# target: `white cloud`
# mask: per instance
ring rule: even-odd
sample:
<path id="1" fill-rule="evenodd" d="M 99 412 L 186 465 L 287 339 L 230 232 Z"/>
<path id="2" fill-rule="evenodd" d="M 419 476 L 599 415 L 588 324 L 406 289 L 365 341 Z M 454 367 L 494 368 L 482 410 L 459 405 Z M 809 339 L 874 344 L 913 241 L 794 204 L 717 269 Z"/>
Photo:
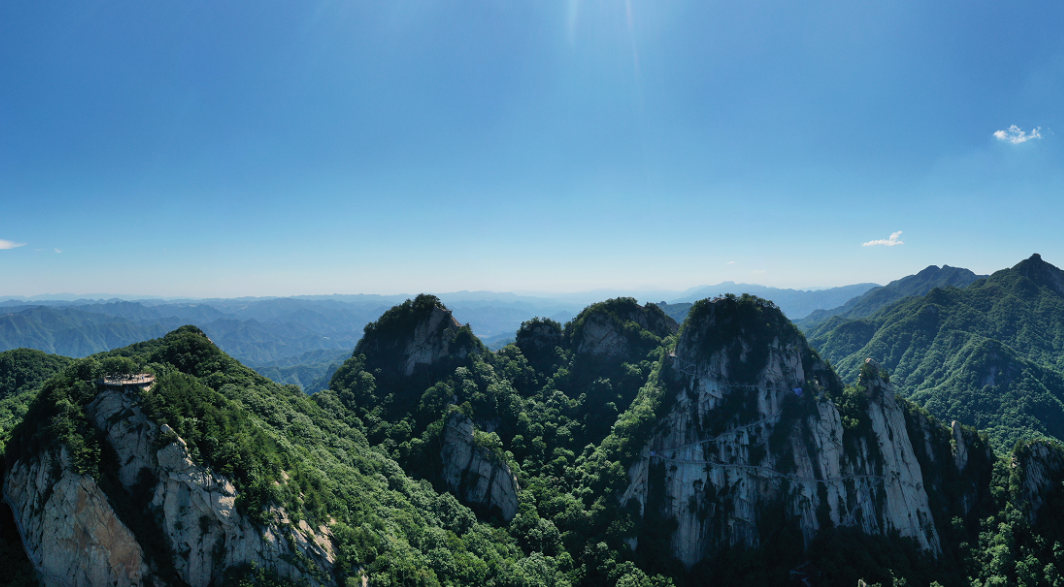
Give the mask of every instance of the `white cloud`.
<path id="1" fill-rule="evenodd" d="M 874 240 L 862 243 L 862 246 L 878 246 L 876 245 L 890 246 L 901 245 L 905 243 L 900 238 L 902 231 L 899 231 L 892 233 L 888 239 L 884 239 Z"/>
<path id="2" fill-rule="evenodd" d="M 765 270 L 755 270 L 751 272 L 752 276 L 754 274 L 763 274 L 768 272 Z"/>
<path id="3" fill-rule="evenodd" d="M 736 261 L 732 260 L 734 261 L 729 261 L 725 264 L 730 265 L 735 264 Z"/>
<path id="4" fill-rule="evenodd" d="M 999 140 L 1008 142 L 1012 144 L 1019 144 L 1034 139 L 1041 139 L 1040 131 L 1041 127 L 1037 127 L 1028 134 L 1015 125 L 1011 125 L 1007 130 L 999 130 L 993 133 L 994 137 Z"/>
<path id="5" fill-rule="evenodd" d="M 7 249 L 11 249 L 20 247 L 25 246 L 25 243 L 18 243 L 11 241 L 0 239 L 0 250 Z"/>
<path id="6" fill-rule="evenodd" d="M 62 253 L 62 251 L 60 249 L 56 248 L 54 248 L 55 253 Z"/>

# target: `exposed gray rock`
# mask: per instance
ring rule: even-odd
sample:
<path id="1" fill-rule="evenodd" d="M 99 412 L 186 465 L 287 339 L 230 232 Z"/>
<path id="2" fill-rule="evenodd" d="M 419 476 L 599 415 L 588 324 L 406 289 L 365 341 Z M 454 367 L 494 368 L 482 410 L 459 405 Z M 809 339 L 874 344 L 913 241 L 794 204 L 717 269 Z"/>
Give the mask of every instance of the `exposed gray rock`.
<path id="1" fill-rule="evenodd" d="M 843 442 L 844 429 L 837 407 L 825 397 L 815 398 L 812 382 L 828 370 L 815 363 L 804 339 L 797 336 L 776 336 L 768 340 L 742 338 L 730 352 L 716 345 L 716 317 L 710 315 L 703 324 L 688 324 L 670 360 L 675 402 L 664 416 L 629 471 L 630 483 L 621 501 L 636 500 L 644 511 L 651 497 L 663 504 L 660 516 L 675 518 L 678 526 L 672 537 L 673 554 L 689 567 L 723 546 L 743 544 L 754 547 L 760 545 L 759 514 L 769 502 L 781 503 L 787 515 L 795 518 L 807 544 L 826 521 L 838 526 L 855 526 L 870 534 L 898 533 L 916 540 L 924 549 L 939 552 L 939 540 L 922 481 L 921 471 L 906 430 L 904 415 L 888 383 L 880 378 L 862 382 L 867 389 L 869 430 L 847 450 Z M 740 374 L 754 355 L 767 358 L 755 377 Z M 707 355 L 703 348 L 718 348 Z"/>
<path id="2" fill-rule="evenodd" d="M 4 484 L 4 498 L 11 507 L 28 555 L 45 586 L 84 587 L 111 585 L 122 587 L 140 585 L 149 572 L 142 550 L 131 531 L 117 518 L 104 495 L 91 476 L 74 473 L 70 468 L 66 450 L 54 451 L 45 452 L 31 463 L 17 462 L 7 474 Z"/>
<path id="3" fill-rule="evenodd" d="M 966 515 L 983 499 L 989 496 L 989 482 L 995 457 L 985 436 L 981 436 L 974 428 L 966 427 L 955 421 L 947 428 L 925 411 L 910 405 L 904 409 L 911 442 L 921 465 L 924 487 L 928 494 L 938 495 L 937 505 L 940 509 L 936 514 L 938 521 L 948 520 L 959 513 Z M 954 510 L 959 504 L 960 512 Z"/>
<path id="4" fill-rule="evenodd" d="M 451 353 L 450 345 L 461 325 L 452 315 L 451 311 L 436 306 L 427 318 L 418 323 L 402 354 L 404 374 L 408 376 L 413 374 L 418 365 L 431 365 Z M 455 349 L 455 355 L 460 359 L 465 358 L 469 351 L 464 348 Z"/>
<path id="5" fill-rule="evenodd" d="M 652 312 L 643 306 L 637 306 L 619 316 L 613 316 L 605 312 L 595 311 L 593 306 L 584 312 L 591 312 L 585 317 L 574 347 L 576 353 L 606 358 L 626 356 L 631 344 L 629 337 L 631 333 L 624 328 L 624 322 L 631 322 L 659 337 L 664 337 L 676 332 L 678 328 L 676 321 L 659 311 Z"/>
<path id="6" fill-rule="evenodd" d="M 328 580 L 335 560 L 330 532 L 323 526 L 315 529 L 305 521 L 293 525 L 283 509 L 273 510 L 274 522 L 265 527 L 256 526 L 236 509 L 237 490 L 230 480 L 192 462 L 185 442 L 168 426 L 155 424 L 143 414 L 129 390 L 105 389 L 86 408 L 91 421 L 100 429 L 119 458 L 118 481 L 130 495 L 138 484 L 152 499 L 143 505 L 145 515 L 150 515 L 166 538 L 173 567 L 181 579 L 193 587 L 204 587 L 221 581 L 224 569 L 249 563 L 274 571 L 281 577 L 318 584 Z M 34 563 L 44 575 L 57 577 L 55 585 L 141 585 L 151 572 L 134 534 L 120 522 L 105 496 L 90 477 L 73 473 L 64 460 L 57 468 L 49 452 L 30 463 L 16 463 L 5 482 L 5 493 L 24 531 L 24 541 Z M 50 479 L 51 471 L 58 471 L 58 480 Z M 73 584 L 64 577 L 75 577 Z M 110 496 L 121 500 L 128 496 Z"/>
<path id="7" fill-rule="evenodd" d="M 444 481 L 455 495 L 467 505 L 473 504 L 490 508 L 498 508 L 504 520 L 509 521 L 516 515 L 518 504 L 517 493 L 519 486 L 508 465 L 496 455 L 476 445 L 473 421 L 459 412 L 454 412 L 447 419 L 441 452 Z"/>
<path id="8" fill-rule="evenodd" d="M 588 317 L 583 325 L 581 339 L 574 350 L 578 353 L 606 357 L 624 356 L 628 350 L 628 342 L 627 338 L 610 317 L 603 314 L 595 314 Z"/>
<path id="9" fill-rule="evenodd" d="M 1058 484 L 1064 476 L 1064 453 L 1058 448 L 1053 447 L 1044 441 L 1032 441 L 1014 453 L 1011 468 L 1020 468 L 1022 472 L 1022 481 L 1021 492 L 1025 502 L 1029 504 L 1028 518 L 1032 523 L 1036 522 L 1039 511 L 1044 504 L 1046 494 Z"/>
<path id="10" fill-rule="evenodd" d="M 951 432 L 953 440 L 954 458 L 954 464 L 958 471 L 964 471 L 968 463 L 968 440 L 961 427 L 959 421 L 953 420 L 951 423 Z"/>

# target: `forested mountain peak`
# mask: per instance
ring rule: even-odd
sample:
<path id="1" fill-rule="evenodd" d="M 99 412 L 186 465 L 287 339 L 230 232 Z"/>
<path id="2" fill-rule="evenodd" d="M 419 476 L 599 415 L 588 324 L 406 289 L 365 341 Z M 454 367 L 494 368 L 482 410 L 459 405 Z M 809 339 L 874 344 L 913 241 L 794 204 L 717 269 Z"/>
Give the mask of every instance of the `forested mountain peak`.
<path id="1" fill-rule="evenodd" d="M 837 366 L 844 378 L 852 380 L 865 358 L 872 357 L 889 370 L 900 391 L 944 420 L 958 419 L 988 431 L 997 450 L 1004 453 L 1022 438 L 1064 437 L 1064 274 L 1036 254 L 1010 268 L 1003 269 L 964 288 L 936 288 L 923 295 L 901 299 L 864 318 L 849 321 L 839 315 L 808 330 L 811 343 Z"/>
<path id="2" fill-rule="evenodd" d="M 373 370 L 379 369 L 389 374 L 409 376 L 419 369 L 430 368 L 443 358 L 450 357 L 460 360 L 472 353 L 482 352 L 484 348 L 468 326 L 462 326 L 436 296 L 422 294 L 388 310 L 376 321 L 365 326 L 363 337 L 355 347 L 354 355 L 364 355 L 366 368 Z"/>
<path id="3" fill-rule="evenodd" d="M 940 533 L 907 428 L 904 404 L 896 399 L 887 376 L 872 362 L 865 364 L 860 385 L 844 389 L 838 377 L 773 303 L 753 296 L 729 296 L 695 303 L 672 353 L 664 356 L 659 377 L 653 378 L 602 446 L 634 447 L 634 463 L 621 458 L 628 467 L 628 481 L 621 501 L 641 512 L 645 530 L 636 540 L 640 556 L 661 557 L 664 550 L 698 575 L 716 573 L 718 584 L 734 584 L 729 553 L 764 547 L 764 557 L 799 568 L 818 537 L 841 532 L 849 536 L 898 534 L 912 539 L 913 550 L 931 558 L 941 554 Z M 948 443 L 932 457 L 946 464 L 954 462 Z M 637 414 L 654 412 L 648 424 L 635 423 Z M 929 429 L 948 435 L 943 426 L 927 424 Z"/>
<path id="4" fill-rule="evenodd" d="M 35 585 L 34 574 L 46 585 L 264 585 L 443 585 L 490 584 L 498 576 L 514 577 L 512 584 L 541 586 L 569 584 L 559 562 L 539 552 L 530 558 L 505 529 L 482 524 L 450 494 L 412 480 L 378 447 L 369 445 L 360 429 L 345 424 L 345 410 L 331 391 L 309 397 L 293 386 L 276 385 L 224 354 L 196 327 L 186 326 L 163 337 L 69 363 L 43 385 L 4 452 L 4 488 L 29 559 L 13 555 L 0 541 L 0 562 Z M 96 385 L 100 374 L 144 369 L 157 375 L 151 388 L 116 388 Z M 1 519 L 6 540 L 11 518 Z"/>
<path id="5" fill-rule="evenodd" d="M 1031 257 L 1020 262 L 1009 271 L 1016 273 L 1030 280 L 1040 287 L 1048 287 L 1059 295 L 1064 296 L 1064 271 L 1043 260 L 1039 254 L 1035 253 Z"/>
<path id="6" fill-rule="evenodd" d="M 808 330 L 836 316 L 852 319 L 868 316 L 882 308 L 900 299 L 911 296 L 924 295 L 936 288 L 956 287 L 965 288 L 982 277 L 967 269 L 945 265 L 941 267 L 931 265 L 916 273 L 891 282 L 885 286 L 874 288 L 836 308 L 814 311 L 806 317 L 796 321 L 801 328 Z"/>
<path id="7" fill-rule="evenodd" d="M 633 298 L 615 298 L 589 306 L 583 311 L 567 326 L 566 333 L 571 347 L 575 353 L 607 357 L 622 356 L 637 348 L 644 355 L 664 338 L 677 331 L 679 325 L 654 304 L 641 305 Z"/>
<path id="8" fill-rule="evenodd" d="M 692 307 L 685 322 L 677 349 L 697 349 L 702 358 L 707 358 L 722 347 L 734 347 L 736 356 L 757 352 L 751 348 L 765 345 L 768 338 L 784 338 L 789 343 L 801 335 L 773 302 L 746 294 L 740 297 L 730 294 L 722 297 L 698 301 Z"/>
<path id="9" fill-rule="evenodd" d="M 525 321 L 512 344 L 492 353 L 481 347 L 438 298 L 423 295 L 392 308 L 366 328 L 366 335 L 326 389 L 311 396 L 265 379 L 227 355 L 199 328 L 187 325 L 157 339 L 74 361 L 27 352 L 0 354 L 0 373 L 32 367 L 43 387 L 18 394 L 27 410 L 5 451 L 5 487 L 33 561 L 16 563 L 47 574 L 46 584 L 274 584 L 285 578 L 312 584 L 558 586 L 647 587 L 805 583 L 852 586 L 862 577 L 872 583 L 961 585 L 1015 577 L 1032 569 L 1054 578 L 1061 505 L 1064 452 L 1053 443 L 1027 444 L 1008 467 L 988 452 L 986 436 L 955 423 L 951 429 L 892 391 L 905 376 L 861 359 L 857 384 L 846 387 L 774 303 L 750 295 L 698 301 L 679 332 L 658 307 L 620 298 L 593 305 L 565 326 L 544 317 Z M 970 290 L 942 289 L 920 299 L 917 325 L 947 319 L 954 306 L 980 307 Z M 991 386 L 1035 372 L 996 340 L 968 354 L 1000 357 Z M 151 388 L 110 388 L 96 384 L 101 374 L 141 371 L 157 375 Z M 1061 298 L 1013 270 L 1011 279 L 1048 301 Z M 89 550 L 61 537 L 57 523 L 92 543 Z M 0 542 L 0 566 L 11 553 Z M 1010 299 L 1006 309 L 1031 304 Z M 1006 288 L 986 279 L 990 292 Z"/>

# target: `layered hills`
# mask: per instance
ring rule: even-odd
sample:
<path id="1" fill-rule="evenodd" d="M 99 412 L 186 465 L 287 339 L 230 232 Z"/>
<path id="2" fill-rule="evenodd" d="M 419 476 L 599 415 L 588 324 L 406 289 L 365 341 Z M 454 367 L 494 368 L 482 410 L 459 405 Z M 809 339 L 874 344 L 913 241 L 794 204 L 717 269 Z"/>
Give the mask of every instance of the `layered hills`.
<path id="1" fill-rule="evenodd" d="M 882 584 L 1051 584 L 1058 576 L 1064 450 L 1051 442 L 1027 441 L 1007 460 L 993 454 L 987 437 L 959 422 L 948 425 L 893 392 L 898 381 L 874 362 L 861 361 L 855 383 L 848 386 L 774 303 L 749 295 L 696 301 L 681 325 L 656 306 L 622 297 L 591 305 L 566 324 L 540 317 L 523 322 L 512 343 L 493 353 L 437 297 L 422 295 L 393 307 L 370 324 L 324 390 L 311 395 L 266 379 L 223 352 L 201 329 L 186 325 L 161 337 L 77 360 L 23 352 L 0 356 L 0 381 L 25 409 L 6 441 L 3 485 L 20 551 L 0 542 L 0 554 L 24 581 L 53 585 L 144 584 L 557 585 L 640 587 L 797 583 L 853 586 L 859 579 Z"/>
<path id="2" fill-rule="evenodd" d="M 835 364 L 844 378 L 853 379 L 865 358 L 873 358 L 889 371 L 899 392 L 944 419 L 959 419 L 988 431 L 999 451 L 1007 451 L 1020 438 L 1045 437 L 1064 439 L 1064 284 L 1064 273 L 1036 254 L 1014 266 L 972 283 L 965 288 L 936 288 L 925 294 L 901 299 L 864 318 L 848 319 L 840 314 L 806 330 L 812 345 Z"/>
<path id="3" fill-rule="evenodd" d="M 46 383 L 11 436 L 5 455 L 4 495 L 13 510 L 26 552 L 45 585 L 234 584 L 238 583 L 361 584 L 370 576 L 374 585 L 484 584 L 490 575 L 504 575 L 535 584 L 565 584 L 558 561 L 548 556 L 528 557 L 506 532 L 480 522 L 449 493 L 439 493 L 409 477 L 379 448 L 371 447 L 360 429 L 348 427 L 334 395 L 307 396 L 294 387 L 276 385 L 223 354 L 199 329 L 184 326 L 165 337 L 71 363 Z M 151 370 L 155 380 L 149 385 L 123 383 L 130 372 Z"/>
<path id="4" fill-rule="evenodd" d="M 924 295 L 934 289 L 950 287 L 964 288 L 982 277 L 967 269 L 945 265 L 940 267 L 932 265 L 915 274 L 891 282 L 885 286 L 873 288 L 864 293 L 849 300 L 845 303 L 830 309 L 817 309 L 795 323 L 800 327 L 807 329 L 835 316 L 847 319 L 861 318 L 872 314 L 881 308 L 905 297 Z"/>
<path id="5" fill-rule="evenodd" d="M 854 298 L 881 286 L 871 283 L 864 283 L 824 289 L 803 290 L 779 288 L 743 283 L 726 282 L 711 286 L 706 286 L 690 290 L 684 295 L 673 300 L 669 305 L 691 304 L 698 300 L 722 296 L 728 293 L 746 293 L 771 300 L 792 320 L 801 319 L 818 310 L 835 308 Z"/>

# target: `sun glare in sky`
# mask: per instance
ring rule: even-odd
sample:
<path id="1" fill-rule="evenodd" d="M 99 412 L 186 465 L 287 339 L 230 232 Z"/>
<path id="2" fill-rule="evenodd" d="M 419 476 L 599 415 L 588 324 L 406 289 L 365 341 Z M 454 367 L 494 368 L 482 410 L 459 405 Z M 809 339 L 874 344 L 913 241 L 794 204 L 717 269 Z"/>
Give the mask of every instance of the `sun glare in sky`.
<path id="1" fill-rule="evenodd" d="M 334 3 L 164 2 L 4 3 L 0 14 L 0 295 L 101 291 L 161 295 L 219 296 L 478 290 L 574 291 L 601 288 L 684 288 L 729 280 L 785 287 L 819 287 L 894 280 L 931 264 L 951 264 L 987 274 L 1039 251 L 1049 262 L 1064 263 L 1058 220 L 1064 213 L 1064 154 L 1058 137 L 1064 81 L 1064 6 L 1059 3 L 833 3 L 649 1 Z"/>

